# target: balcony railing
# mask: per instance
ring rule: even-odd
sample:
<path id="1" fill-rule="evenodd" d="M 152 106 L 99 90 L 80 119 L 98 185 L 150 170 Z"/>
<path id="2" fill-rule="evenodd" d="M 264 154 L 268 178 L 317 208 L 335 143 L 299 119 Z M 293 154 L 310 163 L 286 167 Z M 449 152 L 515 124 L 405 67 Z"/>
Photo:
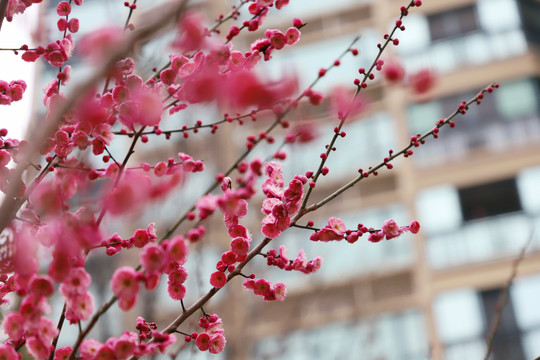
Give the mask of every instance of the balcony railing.
<path id="1" fill-rule="evenodd" d="M 435 235 L 426 240 L 426 246 L 428 261 L 432 268 L 437 269 L 489 261 L 506 257 L 513 257 L 517 256 L 531 235 L 532 228 L 536 228 L 535 234 L 540 230 L 540 215 L 532 218 L 522 213 L 512 213 L 468 222 L 462 227 L 454 231 L 439 235 Z M 528 251 L 540 250 L 540 236 L 534 236 Z"/>

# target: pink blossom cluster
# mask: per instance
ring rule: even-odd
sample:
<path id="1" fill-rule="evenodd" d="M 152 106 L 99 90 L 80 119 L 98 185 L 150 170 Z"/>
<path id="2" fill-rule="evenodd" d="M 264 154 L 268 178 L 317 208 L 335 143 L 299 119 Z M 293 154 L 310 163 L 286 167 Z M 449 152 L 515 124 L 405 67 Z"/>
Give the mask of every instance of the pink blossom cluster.
<path id="1" fill-rule="evenodd" d="M 251 51 L 256 51 L 262 53 L 265 61 L 270 61 L 273 50 L 279 50 L 283 49 L 287 45 L 294 45 L 299 39 L 301 34 L 299 29 L 295 26 L 288 28 L 285 34 L 277 29 L 269 29 L 265 31 L 265 39 L 258 40 L 251 45 Z"/>
<path id="2" fill-rule="evenodd" d="M 0 105 L 9 105 L 13 102 L 21 100 L 26 89 L 27 85 L 25 81 L 21 80 L 14 80 L 9 83 L 0 79 Z"/>
<path id="3" fill-rule="evenodd" d="M 10 340 L 2 346 L 1 352 L 5 354 L 7 359 L 18 359 L 18 357 L 13 357 L 14 351 L 7 349 L 15 347 L 20 343 L 26 342 L 26 346 L 30 354 L 37 359 L 43 359 L 48 356 L 52 348 L 50 344 L 53 338 L 59 333 L 55 323 L 45 315 L 51 311 L 47 298 L 51 296 L 54 292 L 54 285 L 51 279 L 45 275 L 34 275 L 27 280 L 14 274 L 12 278 L 15 283 L 15 287 L 19 289 L 17 292 L 21 295 L 28 291 L 28 295 L 24 297 L 17 311 L 11 312 L 6 315 L 3 322 L 3 327 Z"/>
<path id="4" fill-rule="evenodd" d="M 327 225 L 321 229 L 315 232 L 310 236 L 310 240 L 315 241 L 322 241 L 326 242 L 331 241 L 341 240 L 345 238 L 347 232 L 347 228 L 344 222 L 340 219 L 336 217 L 330 217 Z"/>
<path id="5" fill-rule="evenodd" d="M 21 14 L 29 7 L 33 4 L 40 3 L 43 1 L 41 0 L 8 0 L 6 9 L 5 13 L 5 17 L 7 21 L 12 21 L 14 15 L 19 13 Z M 79 5 L 82 4 L 83 0 L 76 0 L 75 3 Z"/>
<path id="6" fill-rule="evenodd" d="M 287 255 L 287 250 L 284 245 L 280 245 L 279 252 L 274 249 L 269 250 L 266 255 L 267 261 L 267 265 L 272 266 L 276 266 L 281 269 L 288 271 L 292 271 L 293 270 L 301 272 L 305 274 L 309 274 L 318 271 L 321 267 L 323 260 L 322 256 L 317 256 L 313 259 L 309 261 L 307 260 L 306 255 L 303 249 L 299 250 L 297 257 L 294 259 L 290 259 Z"/>
<path id="7" fill-rule="evenodd" d="M 87 339 L 83 341 L 80 347 L 80 355 L 81 360 L 93 360 L 97 359 L 116 360 L 125 360 L 132 356 L 137 356 L 154 355 L 158 352 L 164 353 L 166 348 L 177 340 L 174 335 L 163 333 L 155 330 L 145 331 L 145 337 L 154 341 L 148 343 L 140 341 L 141 337 L 133 332 L 126 331 L 117 338 L 113 337 L 109 338 L 104 344 L 94 339 Z M 69 347 L 56 350 L 55 358 L 64 355 L 66 360 L 70 354 L 72 349 Z M 140 318 L 137 321 L 137 329 L 142 328 Z"/>
<path id="8" fill-rule="evenodd" d="M 262 297 L 264 301 L 284 301 L 286 294 L 286 285 L 280 282 L 275 284 L 265 279 L 256 279 L 246 278 L 243 283 L 244 288 L 248 290 L 253 290 L 254 294 L 258 295 Z"/>
<path id="9" fill-rule="evenodd" d="M 284 181 L 282 167 L 281 163 L 272 161 L 265 164 L 265 172 L 268 177 L 262 185 L 262 190 L 267 198 L 263 202 L 261 211 L 266 215 L 262 222 L 261 232 L 268 238 L 273 239 L 280 235 L 282 231 L 288 228 L 290 224 L 290 216 L 295 214 L 299 210 L 303 193 L 303 187 L 307 182 L 306 176 L 297 175 L 290 182 L 286 188 L 284 188 Z"/>
<path id="10" fill-rule="evenodd" d="M 410 231 L 415 234 L 419 231 L 420 225 L 418 221 L 414 221 L 408 226 L 399 227 L 394 219 L 386 220 L 383 224 L 381 230 L 375 230 L 372 228 L 368 228 L 360 223 L 357 227 L 357 230 L 348 230 L 343 220 L 336 217 L 331 217 L 328 221 L 328 225 L 321 229 L 316 231 L 310 236 L 310 240 L 315 241 L 322 241 L 326 242 L 331 241 L 337 241 L 345 239 L 350 243 L 355 243 L 364 233 L 369 233 L 368 241 L 373 242 L 378 242 L 386 237 L 387 240 L 400 236 L 404 231 Z M 312 224 L 310 221 L 310 227 Z"/>
<path id="11" fill-rule="evenodd" d="M 231 238 L 230 246 L 230 250 L 223 253 L 220 260 L 216 264 L 217 271 L 210 275 L 210 284 L 217 288 L 223 287 L 227 281 L 226 271 L 231 272 L 235 270 L 235 264 L 246 259 L 250 246 L 252 240 L 251 235 L 246 227 L 238 223 L 239 219 L 247 214 L 247 201 L 239 196 L 243 193 L 229 189 L 226 189 L 223 195 L 216 200 L 217 204 L 224 213 L 224 222 L 228 229 L 228 233 Z"/>
<path id="12" fill-rule="evenodd" d="M 92 314 L 94 309 L 93 302 L 93 296 L 88 292 L 91 281 L 91 277 L 83 267 L 76 267 L 71 270 L 66 278 L 60 286 L 60 290 L 66 301 L 66 308 L 65 317 L 73 324 L 83 320 L 88 320 Z"/>
<path id="13" fill-rule="evenodd" d="M 146 290 L 154 290 L 159 284 L 161 274 L 164 273 L 168 275 L 168 293 L 171 298 L 175 300 L 180 300 L 184 298 L 186 290 L 183 284 L 187 280 L 188 273 L 182 265 L 186 263 L 188 252 L 188 241 L 182 236 L 176 236 L 170 240 L 166 240 L 158 244 L 150 239 L 145 234 L 141 234 L 139 240 L 144 239 L 136 244 L 140 246 L 146 242 L 139 256 L 140 262 L 144 271 L 138 271 L 128 266 L 122 267 L 116 270 L 111 280 L 111 287 L 113 292 L 118 298 L 120 308 L 124 310 L 129 310 L 134 306 L 137 300 L 139 289 L 139 282 L 143 282 Z"/>
<path id="14" fill-rule="evenodd" d="M 369 236 L 368 240 L 371 242 L 378 242 L 385 238 L 388 240 L 398 237 L 405 232 L 409 231 L 414 234 L 418 233 L 420 229 L 420 225 L 418 221 L 412 221 L 410 225 L 401 227 L 397 225 L 394 219 L 390 219 L 383 222 L 381 230 L 377 231 L 372 230 Z"/>
<path id="15" fill-rule="evenodd" d="M 243 26 L 247 28 L 249 32 L 250 31 L 256 31 L 260 27 L 267 16 L 269 11 L 270 7 L 275 5 L 275 8 L 279 10 L 280 9 L 288 4 L 290 0 L 255 0 L 249 7 L 249 13 L 255 16 L 251 20 L 247 20 L 243 22 Z"/>
<path id="16" fill-rule="evenodd" d="M 201 333 L 193 332 L 190 337 L 187 334 L 184 341 L 189 342 L 194 339 L 197 346 L 201 351 L 208 351 L 213 354 L 217 354 L 222 352 L 226 344 L 226 340 L 222 326 L 224 321 L 215 314 L 203 315 L 199 321 L 199 326 L 204 329 Z"/>
<path id="17" fill-rule="evenodd" d="M 191 104 L 217 101 L 219 105 L 242 109 L 249 107 L 268 108 L 291 96 L 296 88 L 296 78 L 288 77 L 279 81 L 267 81 L 250 71 L 261 58 L 258 51 L 250 51 L 243 53 L 239 51 L 232 51 L 230 46 L 224 45 L 213 45 L 208 54 L 201 51 L 197 52 L 191 59 L 181 55 L 175 55 L 171 57 L 171 66 L 160 73 L 160 79 L 167 87 L 167 93 L 179 101 L 169 110 L 171 114 L 186 108 Z"/>
<path id="18" fill-rule="evenodd" d="M 60 1 L 57 5 L 57 14 L 61 17 L 57 22 L 58 31 L 64 32 L 63 39 L 50 43 L 45 47 L 39 46 L 35 49 L 28 49 L 28 45 L 24 45 L 21 49 L 26 51 L 22 55 L 22 60 L 29 62 L 34 62 L 41 57 L 42 57 L 54 67 L 61 67 L 71 58 L 74 48 L 74 43 L 71 34 L 66 34 L 67 32 L 76 33 L 79 29 L 79 19 L 76 18 L 68 19 L 71 12 L 71 1 Z M 78 6 L 82 5 L 83 0 L 78 0 L 73 2 Z M 28 3 L 28 0 L 19 1 L 19 3 Z M 18 1 L 16 0 L 9 0 L 10 3 Z M 35 2 L 42 2 L 41 1 L 32 1 Z"/>
<path id="19" fill-rule="evenodd" d="M 125 240 L 120 237 L 118 233 L 115 233 L 110 237 L 108 239 L 101 242 L 101 246 L 105 246 L 107 255 L 111 256 L 120 252 L 122 248 L 129 249 L 134 246 L 138 248 L 142 248 L 150 242 L 154 242 L 157 238 L 155 230 L 155 223 L 150 223 L 146 229 L 137 229 L 134 233 L 130 238 Z"/>

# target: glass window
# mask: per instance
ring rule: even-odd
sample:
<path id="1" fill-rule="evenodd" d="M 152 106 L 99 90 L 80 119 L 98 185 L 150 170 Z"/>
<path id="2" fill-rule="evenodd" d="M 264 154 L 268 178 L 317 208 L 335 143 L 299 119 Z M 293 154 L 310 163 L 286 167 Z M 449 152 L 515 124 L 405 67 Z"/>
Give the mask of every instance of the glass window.
<path id="1" fill-rule="evenodd" d="M 436 187 L 428 188 L 421 191 L 418 195 L 416 204 L 420 222 L 423 229 L 426 233 L 431 234 L 454 230 L 461 226 L 462 218 L 458 193 L 456 189 L 449 185 L 442 185 Z"/>
<path id="2" fill-rule="evenodd" d="M 509 29 L 514 29 L 520 27 L 520 18 L 516 0 L 479 0 L 477 3 L 478 18 L 482 28 L 490 32 L 500 32 Z"/>
<path id="3" fill-rule="evenodd" d="M 540 330 L 536 330 L 528 333 L 523 336 L 523 344 L 525 355 L 527 359 L 537 359 L 537 357 L 540 353 Z"/>
<path id="4" fill-rule="evenodd" d="M 529 116 L 538 113 L 538 96 L 536 87 L 531 78 L 507 83 L 502 86 L 494 93 L 498 109 L 503 118 L 508 121 Z"/>
<path id="5" fill-rule="evenodd" d="M 433 305 L 437 331 L 440 338 L 444 343 L 448 344 L 473 340 L 481 336 L 484 326 L 481 305 L 477 293 L 471 289 L 462 289 L 444 293 L 437 297 Z"/>
<path id="6" fill-rule="evenodd" d="M 511 300 L 515 307 L 515 313 L 518 325 L 523 330 L 535 329 L 540 331 L 540 306 L 538 306 L 538 300 L 540 297 L 540 275 L 531 276 L 518 279 L 514 282 L 511 291 Z"/>
<path id="7" fill-rule="evenodd" d="M 469 6 L 428 16 L 429 29 L 430 31 L 432 41 L 456 37 L 469 32 L 479 29 L 478 19 L 475 6 Z"/>
<path id="8" fill-rule="evenodd" d="M 440 102 L 436 101 L 431 101 L 431 102 L 420 104 L 414 104 L 408 107 L 408 112 L 409 126 L 412 134 L 420 133 L 422 134 L 430 130 L 434 127 L 436 122 L 442 117 L 442 110 Z"/>
<path id="9" fill-rule="evenodd" d="M 476 359 L 483 359 L 487 351 L 485 341 L 482 339 L 466 342 L 465 342 L 454 345 L 448 346 L 445 350 L 444 354 L 446 360 L 453 360 Z"/>
<path id="10" fill-rule="evenodd" d="M 341 359 L 358 358 L 367 359 L 408 360 L 421 359 L 427 357 L 427 344 L 425 336 L 424 319 L 419 310 L 408 310 L 400 313 L 384 314 L 371 319 L 363 319 L 359 322 L 335 323 L 313 329 L 296 331 L 285 336 L 277 336 L 265 338 L 256 344 L 254 358 L 278 360 L 283 359 Z M 424 344 L 418 348 L 417 344 Z"/>
<path id="11" fill-rule="evenodd" d="M 540 167 L 531 167 L 533 168 L 528 168 L 519 173 L 517 177 L 517 185 L 519 190 L 520 198 L 521 203 L 525 211 L 532 214 L 540 213 L 540 187 L 537 185 L 540 184 Z"/>
<path id="12" fill-rule="evenodd" d="M 418 14 L 413 14 L 406 17 L 404 21 L 405 31 L 397 33 L 397 37 L 401 40 L 397 50 L 400 54 L 412 54 L 417 51 L 426 49 L 430 43 L 429 27 L 427 18 L 425 16 Z M 393 22 L 391 26 L 395 25 Z"/>
<path id="13" fill-rule="evenodd" d="M 515 179 L 514 178 L 465 188 L 458 189 L 460 203 L 464 221 L 468 221 L 485 217 L 497 215 L 521 210 Z"/>

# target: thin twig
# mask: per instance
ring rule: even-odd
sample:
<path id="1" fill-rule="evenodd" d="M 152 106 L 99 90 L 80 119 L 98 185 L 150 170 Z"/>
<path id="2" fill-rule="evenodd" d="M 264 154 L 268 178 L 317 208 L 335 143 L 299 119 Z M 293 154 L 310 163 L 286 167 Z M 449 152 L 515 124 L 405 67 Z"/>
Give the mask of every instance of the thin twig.
<path id="1" fill-rule="evenodd" d="M 518 256 L 512 263 L 511 273 L 503 289 L 495 307 L 496 311 L 490 325 L 488 333 L 486 337 L 487 350 L 483 360 L 488 360 L 493 349 L 493 342 L 501 321 L 504 307 L 506 304 L 508 299 L 509 289 L 516 277 L 519 265 L 525 257 L 526 252 L 531 243 L 534 238 L 534 229 L 532 229 L 528 240 L 522 248 Z"/>

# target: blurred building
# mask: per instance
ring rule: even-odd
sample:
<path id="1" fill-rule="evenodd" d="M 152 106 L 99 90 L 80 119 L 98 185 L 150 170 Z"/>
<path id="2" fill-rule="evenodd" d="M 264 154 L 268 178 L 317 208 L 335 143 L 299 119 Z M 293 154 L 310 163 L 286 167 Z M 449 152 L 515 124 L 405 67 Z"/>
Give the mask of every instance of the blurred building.
<path id="1" fill-rule="evenodd" d="M 284 242 L 293 258 L 302 247 L 310 258 L 321 254 L 325 260 L 319 274 L 305 276 L 268 268 L 266 275 L 270 280 L 286 282 L 289 290 L 285 303 L 264 303 L 259 298 L 251 299 L 238 288 L 235 307 L 229 301 L 223 306 L 228 340 L 226 359 L 442 359 L 453 360 L 482 359 L 487 349 L 485 339 L 492 319 L 498 313 L 496 304 L 511 273 L 514 261 L 528 240 L 533 237 L 511 288 L 494 343 L 492 359 L 530 359 L 540 356 L 540 238 L 537 227 L 540 223 L 540 106 L 538 49 L 540 12 L 537 2 L 510 0 L 463 0 L 455 1 L 426 1 L 403 20 L 407 31 L 396 33 L 401 43 L 383 55 L 383 60 L 401 62 L 409 75 L 426 68 L 432 70 L 438 81 L 427 97 L 414 94 L 406 84 L 392 85 L 380 79 L 368 87 L 365 99 L 369 104 L 363 116 L 345 125 L 348 136 L 339 142 L 329 162 L 330 174 L 319 184 L 314 200 L 323 197 L 355 176 L 355 170 L 379 163 L 389 150 L 405 147 L 411 135 L 432 129 L 436 121 L 450 115 L 459 104 L 496 80 L 502 87 L 455 121 L 458 126 L 441 130 L 440 139 L 429 139 L 411 158 L 397 160 L 394 169 L 361 183 L 311 218 L 318 226 L 324 226 L 329 216 L 341 216 L 352 229 L 360 222 L 374 228 L 390 217 L 404 225 L 417 218 L 423 227 L 420 234 L 372 244 L 361 238 L 357 243 L 312 243 L 306 231 L 289 230 L 269 246 L 276 249 Z M 341 66 L 330 72 L 315 89 L 326 91 L 338 84 L 351 86 L 358 67 L 368 67 L 376 54 L 377 44 L 399 16 L 399 7 L 408 2 L 393 0 L 361 1 L 319 1 L 295 0 L 279 13 L 278 22 L 269 15 L 270 27 L 286 30 L 294 16 L 306 21 L 300 42 L 289 51 L 277 54 L 267 72 L 276 74 L 292 68 L 304 86 L 316 77 L 319 68 L 329 66 L 360 30 L 359 57 L 344 57 Z M 316 142 L 291 147 L 287 168 L 289 176 L 314 168 L 329 138 L 335 116 L 328 116 L 328 106 L 304 111 L 312 121 L 326 124 Z M 266 265 L 249 269 L 260 276 Z"/>

